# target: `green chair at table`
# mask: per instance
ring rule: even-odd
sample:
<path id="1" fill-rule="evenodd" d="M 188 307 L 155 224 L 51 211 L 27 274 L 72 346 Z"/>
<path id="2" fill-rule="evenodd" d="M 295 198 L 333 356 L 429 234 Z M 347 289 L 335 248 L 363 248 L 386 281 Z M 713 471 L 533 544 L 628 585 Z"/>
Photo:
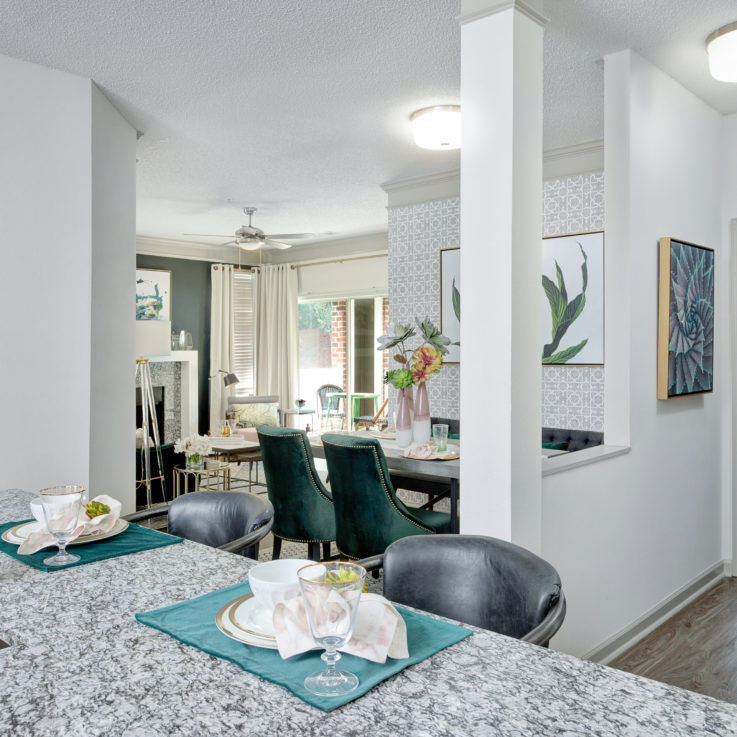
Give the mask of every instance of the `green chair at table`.
<path id="1" fill-rule="evenodd" d="M 318 477 L 311 449 L 305 432 L 297 429 L 267 426 L 258 426 L 257 430 L 269 499 L 275 509 L 273 530 L 274 540 L 272 559 L 279 559 L 283 540 L 308 544 L 308 558 L 316 561 L 320 559 L 320 543 L 323 548 L 323 557 L 328 558 L 330 554 L 330 543 L 336 539 L 335 517 L 332 498 Z"/>
<path id="2" fill-rule="evenodd" d="M 355 559 L 381 554 L 394 541 L 407 536 L 450 532 L 450 515 L 436 511 L 407 508 L 397 496 L 391 482 L 382 448 L 378 440 L 371 438 L 360 438 L 337 434 L 324 434 L 322 438 L 331 482 L 336 522 L 336 543 L 339 551 L 345 556 Z"/>

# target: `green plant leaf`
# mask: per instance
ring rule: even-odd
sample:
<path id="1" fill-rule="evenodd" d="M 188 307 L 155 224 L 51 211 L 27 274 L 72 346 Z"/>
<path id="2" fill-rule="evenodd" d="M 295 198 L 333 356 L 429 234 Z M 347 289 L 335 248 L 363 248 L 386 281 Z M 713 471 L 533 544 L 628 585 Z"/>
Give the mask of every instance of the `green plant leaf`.
<path id="1" fill-rule="evenodd" d="M 566 302 L 562 298 L 560 290 L 547 276 L 542 275 L 542 284 L 550 306 L 552 321 L 552 336 L 554 337 L 559 323 L 566 306 Z"/>
<path id="2" fill-rule="evenodd" d="M 582 272 L 582 281 L 583 285 L 582 288 L 582 292 L 585 294 L 587 287 L 588 276 L 587 271 L 587 255 L 579 241 L 578 244 L 584 259 L 584 261 L 581 268 Z"/>
<path id="3" fill-rule="evenodd" d="M 556 259 L 555 263 L 556 269 L 556 275 L 559 289 L 563 300 L 567 303 L 568 301 L 568 297 L 565 285 L 565 283 L 561 268 Z"/>
<path id="4" fill-rule="evenodd" d="M 453 308 L 456 318 L 460 323 L 460 292 L 455 283 L 455 279 L 453 279 L 452 284 L 452 300 Z"/>
<path id="5" fill-rule="evenodd" d="M 575 346 L 563 350 L 549 357 L 543 357 L 542 364 L 565 364 L 579 353 L 587 343 L 588 339 L 586 338 Z"/>

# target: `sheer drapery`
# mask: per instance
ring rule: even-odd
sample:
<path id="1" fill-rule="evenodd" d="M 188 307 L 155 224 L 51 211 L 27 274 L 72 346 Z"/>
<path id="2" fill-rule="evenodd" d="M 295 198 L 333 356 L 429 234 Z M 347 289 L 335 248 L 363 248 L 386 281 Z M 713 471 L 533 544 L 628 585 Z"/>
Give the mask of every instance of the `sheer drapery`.
<path id="1" fill-rule="evenodd" d="M 292 409 L 297 395 L 299 368 L 298 310 L 298 288 L 296 271 L 288 264 L 264 265 L 260 268 L 256 281 L 257 286 L 256 313 L 256 386 L 258 395 L 279 395 L 282 409 Z"/>
<path id="2" fill-rule="evenodd" d="M 220 369 L 230 373 L 233 369 L 234 342 L 233 321 L 233 267 L 229 265 L 213 264 L 211 268 L 211 310 L 210 355 L 210 432 L 214 435 L 220 435 L 220 427 L 227 410 L 227 397 L 233 393 L 233 387 L 225 387 Z"/>

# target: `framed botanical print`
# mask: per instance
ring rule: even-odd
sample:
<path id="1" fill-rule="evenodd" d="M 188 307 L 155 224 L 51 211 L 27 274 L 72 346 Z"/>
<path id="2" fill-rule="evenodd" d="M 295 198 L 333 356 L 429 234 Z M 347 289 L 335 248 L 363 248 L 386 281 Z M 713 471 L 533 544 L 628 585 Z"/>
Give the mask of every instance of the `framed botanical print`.
<path id="1" fill-rule="evenodd" d="M 542 310 L 542 365 L 600 365 L 604 363 L 604 232 L 593 232 L 544 238 L 542 249 L 542 285 L 547 304 Z"/>
<path id="2" fill-rule="evenodd" d="M 460 247 L 440 249 L 441 312 L 440 327 L 440 332 L 451 340 L 448 352 L 443 360 L 443 364 L 460 364 Z"/>

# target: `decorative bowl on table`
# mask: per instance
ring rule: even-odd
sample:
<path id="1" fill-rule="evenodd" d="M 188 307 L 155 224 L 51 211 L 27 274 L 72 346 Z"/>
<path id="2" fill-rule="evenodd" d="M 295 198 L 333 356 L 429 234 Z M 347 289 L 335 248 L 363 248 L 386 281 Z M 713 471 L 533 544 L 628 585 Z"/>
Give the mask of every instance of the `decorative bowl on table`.
<path id="1" fill-rule="evenodd" d="M 306 404 L 306 400 L 302 399 L 299 399 L 295 400 L 295 405 L 296 405 L 298 409 L 302 409 L 305 405 Z"/>

